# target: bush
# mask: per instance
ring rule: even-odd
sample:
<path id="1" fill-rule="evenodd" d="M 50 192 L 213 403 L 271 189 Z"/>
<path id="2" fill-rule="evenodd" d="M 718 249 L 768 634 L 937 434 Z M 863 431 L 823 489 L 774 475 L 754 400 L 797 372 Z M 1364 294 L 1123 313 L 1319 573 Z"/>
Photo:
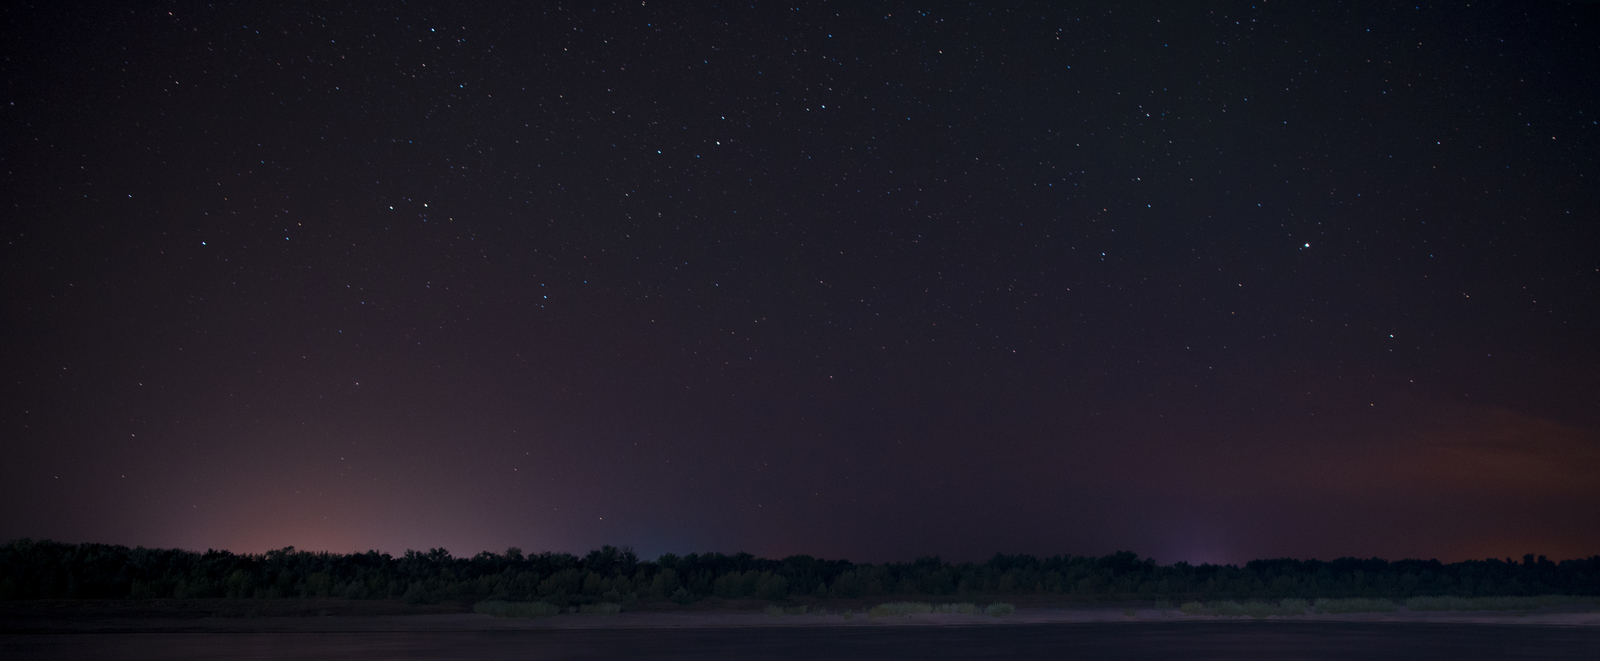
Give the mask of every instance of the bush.
<path id="1" fill-rule="evenodd" d="M 1259 619 L 1279 614 L 1277 607 L 1270 603 L 1258 601 L 1251 601 L 1243 604 L 1243 609 L 1246 615 Z"/>
<path id="2" fill-rule="evenodd" d="M 1596 599 L 1561 595 L 1543 595 L 1530 597 L 1457 597 L 1451 596 L 1413 597 L 1405 601 L 1405 607 L 1412 611 L 1490 611 L 1513 610 L 1532 610 L 1550 606 L 1592 602 Z"/>
<path id="3" fill-rule="evenodd" d="M 1257 618 L 1273 616 L 1287 617 L 1303 615 L 1310 605 L 1306 600 L 1290 598 L 1275 604 L 1268 602 L 1252 601 L 1241 604 L 1233 601 L 1191 602 L 1183 604 L 1179 610 L 1188 615 L 1204 615 L 1230 617 L 1238 617 L 1247 616 Z"/>
<path id="4" fill-rule="evenodd" d="M 875 606 L 868 610 L 867 615 L 871 617 L 906 616 L 929 613 L 933 611 L 932 605 L 926 602 L 889 602 Z"/>
<path id="5" fill-rule="evenodd" d="M 1230 617 L 1239 617 L 1248 614 L 1243 604 L 1231 601 L 1209 601 L 1198 605 L 1198 609 L 1190 608 L 1189 604 L 1185 604 L 1185 612 L 1191 614 Z"/>
<path id="6" fill-rule="evenodd" d="M 998 617 L 1015 613 L 1015 608 L 1013 604 L 1002 602 L 997 602 L 991 604 L 984 608 L 983 614 Z"/>
<path id="7" fill-rule="evenodd" d="M 1280 602 L 1281 615 L 1288 615 L 1297 616 L 1304 615 L 1306 611 L 1312 608 L 1311 604 L 1308 600 L 1295 598 L 1287 598 Z"/>
<path id="8" fill-rule="evenodd" d="M 937 605 L 933 612 L 942 613 L 961 614 L 972 615 L 977 614 L 979 610 L 975 603 L 950 603 Z"/>
<path id="9" fill-rule="evenodd" d="M 499 600 L 488 600 L 477 603 L 474 607 L 474 612 L 495 617 L 507 617 L 530 618 L 557 615 L 560 611 L 560 607 L 544 602 L 510 602 Z"/>
<path id="10" fill-rule="evenodd" d="M 580 613 L 597 614 L 616 614 L 621 612 L 622 608 L 620 603 L 612 602 L 603 602 L 599 603 L 582 605 L 580 608 Z"/>
<path id="11" fill-rule="evenodd" d="M 1352 598 L 1338 599 L 1318 598 L 1314 605 L 1317 612 L 1338 614 L 1345 613 L 1390 612 L 1397 610 L 1397 606 L 1391 601 L 1386 599 Z"/>

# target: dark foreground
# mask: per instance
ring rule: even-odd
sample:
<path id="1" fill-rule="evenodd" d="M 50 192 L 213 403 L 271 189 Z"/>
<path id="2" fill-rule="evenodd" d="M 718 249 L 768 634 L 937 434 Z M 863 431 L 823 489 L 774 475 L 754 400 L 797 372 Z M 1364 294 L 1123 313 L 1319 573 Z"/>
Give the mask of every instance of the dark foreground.
<path id="1" fill-rule="evenodd" d="M 281 633 L 105 633 L 0 635 L 0 658 L 9 659 L 359 659 L 602 659 L 625 658 L 690 659 L 721 658 L 796 659 L 943 659 L 966 658 L 1046 659 L 1403 659 L 1409 661 L 1479 659 L 1600 659 L 1600 628 L 1580 627 L 1510 626 L 1415 623 L 1286 622 L 1260 621 L 1028 625 L 969 627 L 774 628 Z"/>

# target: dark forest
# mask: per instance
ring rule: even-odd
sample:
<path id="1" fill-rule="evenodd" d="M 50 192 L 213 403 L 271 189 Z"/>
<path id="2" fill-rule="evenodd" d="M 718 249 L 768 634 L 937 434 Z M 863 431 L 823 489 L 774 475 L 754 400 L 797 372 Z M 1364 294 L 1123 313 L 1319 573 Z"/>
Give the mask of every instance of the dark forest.
<path id="1" fill-rule="evenodd" d="M 400 599 L 415 604 L 481 600 L 540 601 L 562 606 L 609 602 L 670 601 L 686 604 L 710 598 L 782 600 L 807 597 L 821 600 L 897 596 L 953 599 L 1005 595 L 1054 595 L 1076 600 L 1237 599 L 1452 596 L 1600 595 L 1600 556 L 1554 562 L 1542 556 L 1458 562 L 1342 558 L 1329 561 L 1281 559 L 1251 561 L 1242 566 L 1180 563 L 1165 566 L 1126 551 L 1099 557 L 1064 555 L 1045 557 L 997 554 L 984 563 L 951 563 L 932 556 L 905 563 L 866 564 L 796 555 L 774 561 L 743 553 L 665 554 L 653 562 L 639 559 L 631 549 L 607 546 L 580 556 L 564 553 L 525 554 L 516 548 L 462 558 L 440 548 L 394 556 L 373 551 L 351 554 L 298 551 L 290 547 L 257 555 L 58 542 L 22 539 L 0 546 L 0 599 L 294 598 Z"/>

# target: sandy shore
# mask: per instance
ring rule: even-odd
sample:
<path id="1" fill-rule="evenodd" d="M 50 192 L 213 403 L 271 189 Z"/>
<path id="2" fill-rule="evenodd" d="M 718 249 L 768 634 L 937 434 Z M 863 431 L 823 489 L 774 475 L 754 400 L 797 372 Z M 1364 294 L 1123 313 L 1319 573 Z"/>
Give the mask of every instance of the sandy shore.
<path id="1" fill-rule="evenodd" d="M 1187 616 L 1175 610 L 1136 609 L 1131 617 L 1122 609 L 1098 608 L 1023 608 L 1011 615 L 999 617 L 975 615 L 935 614 L 874 618 L 857 613 L 848 618 L 841 614 L 770 615 L 747 611 L 629 612 L 612 615 L 568 614 L 537 618 L 497 618 L 471 613 L 445 613 L 366 616 L 150 618 L 99 617 L 95 618 L 11 617 L 0 619 L 0 633 L 55 633 L 182 632 L 205 633 L 246 632 L 418 632 L 544 630 L 768 628 L 819 627 L 979 627 L 1050 624 L 1105 623 L 1253 622 L 1253 617 Z M 1310 622 L 1381 622 L 1580 627 L 1600 626 L 1600 612 L 1412 612 L 1403 610 L 1392 613 L 1342 614 L 1265 619 Z"/>

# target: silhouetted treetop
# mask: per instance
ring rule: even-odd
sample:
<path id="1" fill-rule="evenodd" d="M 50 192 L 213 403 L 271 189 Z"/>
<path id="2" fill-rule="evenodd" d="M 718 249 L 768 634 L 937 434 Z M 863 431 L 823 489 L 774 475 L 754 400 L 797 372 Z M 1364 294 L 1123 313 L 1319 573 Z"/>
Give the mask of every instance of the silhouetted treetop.
<path id="1" fill-rule="evenodd" d="M 209 549 L 205 552 L 19 539 L 0 545 L 0 599 L 69 598 L 399 598 L 418 603 L 489 598 L 545 601 L 559 605 L 644 599 L 686 602 L 704 598 L 781 600 L 801 596 L 824 599 L 894 596 L 958 596 L 1032 594 L 1094 599 L 1253 599 L 1349 597 L 1600 595 L 1600 556 L 1555 562 L 1542 556 L 1458 562 L 1345 558 L 1332 560 L 1260 559 L 1241 566 L 1179 563 L 1164 566 L 1126 550 L 1099 557 L 1064 555 L 1045 557 L 997 554 L 984 563 L 949 563 L 933 555 L 905 563 L 868 564 L 798 555 L 776 560 L 740 553 L 664 554 L 653 562 L 640 560 L 629 547 L 604 546 L 581 557 L 565 553 L 526 554 L 515 546 L 502 554 L 485 551 L 466 559 L 454 557 L 446 549 L 408 550 L 400 558 L 376 551 L 348 554 L 300 551 L 290 546 L 255 555 Z"/>

